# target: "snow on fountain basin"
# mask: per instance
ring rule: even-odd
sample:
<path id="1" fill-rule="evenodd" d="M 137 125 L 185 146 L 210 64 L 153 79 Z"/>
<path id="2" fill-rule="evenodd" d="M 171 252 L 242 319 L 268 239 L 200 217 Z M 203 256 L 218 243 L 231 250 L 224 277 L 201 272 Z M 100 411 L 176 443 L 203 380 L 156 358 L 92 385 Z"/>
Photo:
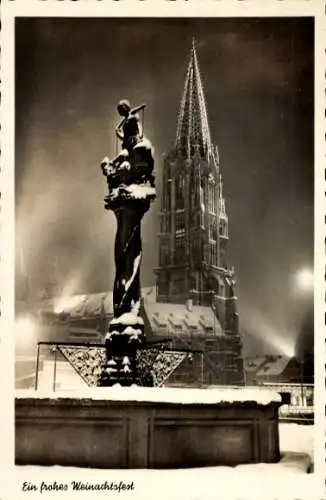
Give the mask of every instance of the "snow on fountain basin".
<path id="1" fill-rule="evenodd" d="M 18 463 L 40 465 L 45 462 L 53 466 L 62 465 L 58 472 L 73 470 L 75 476 L 87 480 L 74 466 L 93 468 L 88 477 L 90 482 L 105 480 L 108 472 L 110 477 L 116 477 L 115 468 L 128 468 L 131 472 L 118 473 L 119 478 L 136 477 L 144 484 L 145 476 L 161 483 L 161 473 L 151 470 L 150 475 L 141 469 L 170 469 L 162 474 L 167 485 L 174 478 L 178 483 L 191 485 L 185 478 L 191 476 L 195 481 L 193 488 L 188 486 L 185 498 L 189 499 L 189 493 L 198 492 L 198 481 L 200 477 L 204 485 L 210 481 L 217 492 L 229 482 L 236 484 L 248 479 L 254 484 L 266 475 L 268 480 L 274 484 L 276 477 L 281 475 L 292 481 L 291 477 L 307 471 L 311 463 L 309 455 L 291 449 L 285 456 L 280 456 L 278 451 L 277 407 L 280 403 L 280 395 L 262 388 L 221 388 L 193 389 L 124 387 L 114 386 L 84 390 L 49 392 L 21 391 L 16 393 L 16 428 Z M 139 436 L 136 440 L 130 439 L 124 444 L 124 435 Z M 195 474 L 189 474 L 189 467 L 197 467 Z M 126 445 L 129 451 L 126 460 L 123 450 Z M 116 421 L 116 427 L 103 423 Z M 67 442 L 67 450 L 59 444 Z M 45 425 L 48 418 L 51 426 Z M 252 462 L 272 462 L 258 464 Z M 198 500 L 207 496 L 197 496 Z"/>
<path id="2" fill-rule="evenodd" d="M 16 398 L 58 399 L 62 398 L 121 401 L 166 403 L 171 404 L 192 404 L 201 405 L 225 403 L 255 403 L 261 405 L 267 405 L 273 402 L 277 403 L 281 403 L 281 396 L 277 393 L 273 391 L 256 387 L 234 388 L 209 388 L 205 389 L 163 388 L 151 388 L 134 386 L 126 388 L 116 384 L 114 387 L 108 387 L 88 388 L 81 390 L 66 390 L 62 389 L 55 391 L 28 390 L 16 391 Z"/>

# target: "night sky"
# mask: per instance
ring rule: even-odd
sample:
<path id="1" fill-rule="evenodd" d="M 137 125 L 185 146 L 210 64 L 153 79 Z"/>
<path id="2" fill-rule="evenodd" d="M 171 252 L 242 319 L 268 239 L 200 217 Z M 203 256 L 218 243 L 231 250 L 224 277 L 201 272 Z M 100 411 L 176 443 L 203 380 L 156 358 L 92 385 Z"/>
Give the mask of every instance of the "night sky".
<path id="1" fill-rule="evenodd" d="M 121 98 L 127 98 L 135 105 L 146 102 L 145 133 L 155 146 L 158 200 L 144 219 L 142 282 L 145 287 L 156 283 L 152 270 L 158 261 L 157 238 L 162 156 L 172 146 L 175 136 L 177 115 L 192 38 L 196 39 L 212 137 L 219 148 L 230 227 L 230 263 L 234 264 L 238 279 L 240 322 L 247 352 L 255 352 L 263 345 L 265 350 L 287 352 L 293 348 L 307 304 L 306 298 L 293 291 L 292 275 L 299 268 L 313 265 L 313 199 L 314 161 L 313 154 L 314 30 L 313 19 L 78 19 L 26 19 L 16 22 L 16 198 L 17 254 L 32 277 L 31 285 L 35 292 L 55 269 L 61 287 L 72 293 L 98 292 L 112 289 L 115 216 L 102 208 L 107 185 L 99 167 L 102 157 L 115 155 L 114 126 L 118 120 L 116 105 Z"/>

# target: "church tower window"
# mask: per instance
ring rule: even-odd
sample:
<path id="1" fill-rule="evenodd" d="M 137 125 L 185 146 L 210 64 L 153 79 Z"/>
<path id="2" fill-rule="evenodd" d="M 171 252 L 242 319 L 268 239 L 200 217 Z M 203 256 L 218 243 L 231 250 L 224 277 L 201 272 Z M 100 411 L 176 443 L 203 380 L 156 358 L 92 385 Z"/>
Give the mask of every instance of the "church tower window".
<path id="1" fill-rule="evenodd" d="M 209 223 L 209 240 L 216 242 L 217 238 L 217 221 L 215 216 L 210 216 Z"/>
<path id="2" fill-rule="evenodd" d="M 184 232 L 185 230 L 185 211 L 183 210 L 181 211 L 176 212 L 176 219 L 175 217 L 176 224 L 175 222 L 176 231 L 177 233 Z"/>
<path id="3" fill-rule="evenodd" d="M 185 186 L 184 177 L 181 175 L 176 179 L 175 184 L 175 201 L 176 209 L 183 209 L 185 204 Z"/>
<path id="4" fill-rule="evenodd" d="M 215 185 L 210 181 L 208 184 L 208 211 L 215 214 L 216 212 L 215 193 Z"/>
<path id="5" fill-rule="evenodd" d="M 185 239 L 184 235 L 181 234 L 176 236 L 175 243 L 175 262 L 176 264 L 183 263 L 185 258 Z"/>
<path id="6" fill-rule="evenodd" d="M 162 198 L 162 211 L 167 211 L 171 210 L 171 179 L 168 178 L 168 175 L 164 175 L 163 180 L 164 188 Z"/>
<path id="7" fill-rule="evenodd" d="M 221 220 L 220 218 L 219 231 L 219 235 L 226 238 L 228 237 L 228 231 L 227 222 L 223 217 Z"/>
<path id="8" fill-rule="evenodd" d="M 161 233 L 165 234 L 170 232 L 170 226 L 171 228 L 170 219 L 170 214 L 168 213 L 163 213 L 161 216 Z"/>

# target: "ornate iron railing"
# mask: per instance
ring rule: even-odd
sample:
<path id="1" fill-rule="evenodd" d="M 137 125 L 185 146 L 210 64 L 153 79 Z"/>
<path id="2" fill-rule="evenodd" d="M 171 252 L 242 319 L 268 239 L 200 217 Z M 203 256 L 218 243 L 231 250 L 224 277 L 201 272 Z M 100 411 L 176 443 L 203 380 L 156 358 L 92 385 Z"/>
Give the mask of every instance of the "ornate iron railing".
<path id="1" fill-rule="evenodd" d="M 42 341 L 37 343 L 37 352 L 35 382 L 35 388 L 37 391 L 39 379 L 40 347 L 47 346 L 54 354 L 54 363 L 52 387 L 55 392 L 56 386 L 56 380 L 58 352 L 62 356 L 89 387 L 94 387 L 98 386 L 99 381 L 103 366 L 106 360 L 105 346 L 103 344 L 83 342 L 60 342 Z M 189 359 L 195 353 L 200 353 L 203 360 L 203 351 L 177 348 L 166 347 L 166 341 L 155 341 L 146 345 L 137 352 L 137 360 L 139 375 L 139 383 L 143 386 L 153 385 L 159 387 L 166 383 L 169 378 L 185 359 Z"/>

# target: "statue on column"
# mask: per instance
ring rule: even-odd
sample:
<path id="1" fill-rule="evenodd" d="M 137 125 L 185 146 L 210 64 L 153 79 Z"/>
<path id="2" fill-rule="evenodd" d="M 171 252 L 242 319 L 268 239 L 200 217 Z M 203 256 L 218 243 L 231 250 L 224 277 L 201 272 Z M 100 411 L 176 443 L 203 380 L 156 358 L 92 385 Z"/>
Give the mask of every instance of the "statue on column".
<path id="1" fill-rule="evenodd" d="M 108 188 L 108 194 L 105 198 L 105 208 L 114 211 L 117 221 L 117 230 L 114 250 L 116 271 L 113 294 L 114 317 L 110 324 L 105 338 L 106 354 L 106 363 L 103 369 L 100 382 L 100 386 L 111 386 L 117 384 L 124 386 L 129 386 L 137 383 L 136 353 L 145 341 L 143 320 L 140 315 L 140 302 L 141 298 L 140 279 L 140 268 L 142 251 L 141 236 L 141 221 L 156 196 L 155 187 L 153 148 L 148 140 L 144 136 L 138 113 L 145 108 L 144 104 L 132 109 L 127 100 L 121 100 L 117 108 L 122 119 L 116 128 L 116 135 L 122 143 L 120 152 L 116 158 L 110 161 L 105 157 L 101 164 L 101 169 L 107 180 Z"/>

